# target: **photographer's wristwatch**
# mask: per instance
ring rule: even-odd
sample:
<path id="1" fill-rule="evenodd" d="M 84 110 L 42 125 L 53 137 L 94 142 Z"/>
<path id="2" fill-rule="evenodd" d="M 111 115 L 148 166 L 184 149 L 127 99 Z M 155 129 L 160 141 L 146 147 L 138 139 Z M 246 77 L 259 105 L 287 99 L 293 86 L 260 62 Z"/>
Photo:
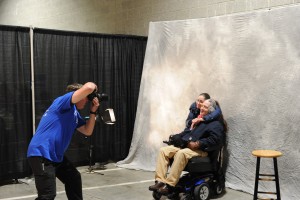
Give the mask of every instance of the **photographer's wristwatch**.
<path id="1" fill-rule="evenodd" d="M 97 112 L 90 111 L 90 115 L 91 114 L 97 115 Z"/>

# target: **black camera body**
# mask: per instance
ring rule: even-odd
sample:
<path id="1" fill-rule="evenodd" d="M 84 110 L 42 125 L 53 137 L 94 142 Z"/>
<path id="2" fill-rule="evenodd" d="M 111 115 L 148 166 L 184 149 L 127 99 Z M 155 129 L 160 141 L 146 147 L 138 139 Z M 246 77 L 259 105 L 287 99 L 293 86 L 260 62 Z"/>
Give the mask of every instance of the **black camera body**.
<path id="1" fill-rule="evenodd" d="M 103 101 L 107 101 L 108 99 L 108 95 L 104 93 L 99 93 L 95 91 L 94 92 L 88 95 L 87 97 L 89 101 L 91 101 L 96 97 L 97 97 L 99 102 Z"/>
<path id="2" fill-rule="evenodd" d="M 183 140 L 182 139 L 180 134 L 173 134 L 175 135 L 171 135 L 170 134 L 169 139 L 168 141 L 162 141 L 165 143 L 169 145 L 174 145 L 176 147 L 182 148 L 182 149 L 186 147 L 187 146 L 187 142 Z"/>

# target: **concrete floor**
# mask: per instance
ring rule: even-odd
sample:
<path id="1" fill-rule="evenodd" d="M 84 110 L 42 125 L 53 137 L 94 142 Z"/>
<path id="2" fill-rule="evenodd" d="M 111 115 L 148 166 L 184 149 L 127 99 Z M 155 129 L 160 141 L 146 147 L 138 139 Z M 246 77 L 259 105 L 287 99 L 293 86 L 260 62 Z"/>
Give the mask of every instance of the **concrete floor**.
<path id="1" fill-rule="evenodd" d="M 88 167 L 80 167 L 77 169 L 81 172 L 83 184 L 83 195 L 85 200 L 122 200 L 126 199 L 131 200 L 153 200 L 152 193 L 148 190 L 148 186 L 154 184 L 154 172 L 141 171 L 118 168 L 112 163 L 102 166 L 95 167 L 94 173 L 88 173 Z M 0 200 L 20 200 L 18 199 L 31 200 L 36 198 L 36 191 L 34 181 L 31 177 L 26 179 L 20 179 L 18 183 L 9 183 L 0 185 Z M 215 197 L 212 199 L 229 200 L 252 200 L 254 196 L 227 188 L 223 196 Z M 57 179 L 57 193 L 56 200 L 66 200 L 67 198 L 65 193 L 63 184 Z"/>

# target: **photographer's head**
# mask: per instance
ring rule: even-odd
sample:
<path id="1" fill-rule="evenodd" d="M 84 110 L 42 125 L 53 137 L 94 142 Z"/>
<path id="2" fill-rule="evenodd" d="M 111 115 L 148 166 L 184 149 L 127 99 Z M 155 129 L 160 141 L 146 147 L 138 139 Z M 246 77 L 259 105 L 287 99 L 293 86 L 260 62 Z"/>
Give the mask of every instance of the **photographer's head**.
<path id="1" fill-rule="evenodd" d="M 79 83 L 75 83 L 68 85 L 66 88 L 66 92 L 76 91 L 83 87 L 83 85 Z M 83 109 L 88 101 L 87 97 L 83 98 L 79 101 L 75 103 L 77 109 L 81 110 L 82 109 Z"/>
<path id="2" fill-rule="evenodd" d="M 79 83 L 74 83 L 69 85 L 68 85 L 66 89 L 67 92 L 74 91 L 75 91 L 81 88 L 83 85 Z"/>
<path id="3" fill-rule="evenodd" d="M 74 91 L 74 93 L 72 96 L 72 103 L 76 105 L 77 109 L 79 109 L 79 110 L 84 108 L 88 101 L 91 101 L 91 106 L 92 112 L 95 112 L 97 110 L 94 108 L 98 108 L 99 104 L 102 100 L 107 100 L 108 98 L 109 97 L 105 94 L 100 94 L 96 91 L 98 91 L 98 88 L 96 84 L 92 82 L 88 82 L 83 85 L 78 83 L 74 83 L 72 84 L 67 86 L 66 91 L 69 92 Z"/>
<path id="4" fill-rule="evenodd" d="M 215 111 L 216 107 L 216 101 L 212 99 L 208 99 L 204 101 L 201 107 L 201 114 L 204 116 Z"/>

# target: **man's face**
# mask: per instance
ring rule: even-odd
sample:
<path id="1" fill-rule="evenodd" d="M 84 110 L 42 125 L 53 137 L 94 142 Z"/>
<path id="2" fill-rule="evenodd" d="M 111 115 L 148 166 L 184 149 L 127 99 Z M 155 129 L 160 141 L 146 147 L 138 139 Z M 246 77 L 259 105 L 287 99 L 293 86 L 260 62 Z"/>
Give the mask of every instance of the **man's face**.
<path id="1" fill-rule="evenodd" d="M 205 100 L 205 97 L 201 95 L 197 98 L 196 103 L 196 105 L 198 109 L 201 109 L 201 106 Z"/>
<path id="2" fill-rule="evenodd" d="M 207 100 L 206 100 L 202 103 L 201 108 L 200 110 L 202 111 L 200 111 L 203 116 L 207 115 L 208 113 L 208 109 L 210 106 L 210 102 Z"/>
<path id="3" fill-rule="evenodd" d="M 88 98 L 87 97 L 85 98 L 80 101 L 76 103 L 76 108 L 79 110 L 83 109 L 88 101 Z"/>

